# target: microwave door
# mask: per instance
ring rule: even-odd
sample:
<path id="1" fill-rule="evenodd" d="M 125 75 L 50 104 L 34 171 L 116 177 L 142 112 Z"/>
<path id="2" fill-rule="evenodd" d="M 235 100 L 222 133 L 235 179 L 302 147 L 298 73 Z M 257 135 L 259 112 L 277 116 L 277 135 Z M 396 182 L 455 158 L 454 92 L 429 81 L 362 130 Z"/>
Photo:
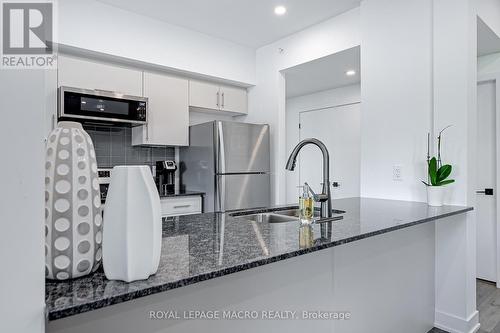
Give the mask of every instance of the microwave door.
<path id="1" fill-rule="evenodd" d="M 67 87 L 61 87 L 59 91 L 60 96 L 59 111 L 59 117 L 65 119 L 72 119 L 85 121 L 102 122 L 112 122 L 125 123 L 137 125 L 142 125 L 147 123 L 147 108 L 148 100 L 147 98 L 124 95 L 116 93 Z"/>

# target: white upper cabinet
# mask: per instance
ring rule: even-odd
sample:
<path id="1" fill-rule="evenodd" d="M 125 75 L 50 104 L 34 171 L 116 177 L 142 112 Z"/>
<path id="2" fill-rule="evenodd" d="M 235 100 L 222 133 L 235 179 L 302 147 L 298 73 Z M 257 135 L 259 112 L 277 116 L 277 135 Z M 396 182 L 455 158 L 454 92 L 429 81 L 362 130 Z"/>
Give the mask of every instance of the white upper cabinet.
<path id="1" fill-rule="evenodd" d="M 231 87 L 225 86 L 221 86 L 220 90 L 221 100 L 221 109 L 222 111 L 239 113 L 243 114 L 247 114 L 247 93 L 246 89 L 242 88 Z"/>
<path id="2" fill-rule="evenodd" d="M 58 55 L 58 85 L 87 89 L 94 89 L 110 91 L 136 96 L 142 96 L 142 71 L 134 69 L 122 67 L 115 65 L 111 65 L 74 57 Z"/>
<path id="3" fill-rule="evenodd" d="M 144 97 L 148 97 L 148 124 L 143 126 L 135 127 L 132 130 L 132 145 L 153 145 L 186 146 L 189 144 L 189 132 L 188 80 L 181 78 L 160 74 L 144 72 Z"/>
<path id="4" fill-rule="evenodd" d="M 212 111 L 222 111 L 236 115 L 247 114 L 247 92 L 245 88 L 222 86 L 218 84 L 205 82 L 194 80 L 189 80 L 189 106 L 197 109 Z"/>
<path id="5" fill-rule="evenodd" d="M 198 108 L 215 109 L 220 109 L 220 99 L 219 86 L 214 84 L 200 81 L 190 80 L 189 83 L 189 106 Z"/>

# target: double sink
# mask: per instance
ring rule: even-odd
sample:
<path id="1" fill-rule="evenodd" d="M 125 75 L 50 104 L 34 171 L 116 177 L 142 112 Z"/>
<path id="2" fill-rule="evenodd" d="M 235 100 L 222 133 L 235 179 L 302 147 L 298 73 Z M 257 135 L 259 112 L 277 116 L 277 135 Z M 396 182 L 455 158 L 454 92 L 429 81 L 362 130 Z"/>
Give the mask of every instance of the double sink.
<path id="1" fill-rule="evenodd" d="M 298 222 L 300 214 L 298 207 L 293 207 L 279 208 L 272 210 L 260 213 L 246 212 L 241 212 L 230 214 L 232 216 L 239 219 L 243 219 L 258 222 L 271 223 Z M 312 220 L 317 223 L 328 222 L 338 220 L 343 218 L 342 214 L 346 211 L 338 210 L 332 210 L 332 217 L 320 218 L 320 211 L 315 209 L 314 215 Z"/>

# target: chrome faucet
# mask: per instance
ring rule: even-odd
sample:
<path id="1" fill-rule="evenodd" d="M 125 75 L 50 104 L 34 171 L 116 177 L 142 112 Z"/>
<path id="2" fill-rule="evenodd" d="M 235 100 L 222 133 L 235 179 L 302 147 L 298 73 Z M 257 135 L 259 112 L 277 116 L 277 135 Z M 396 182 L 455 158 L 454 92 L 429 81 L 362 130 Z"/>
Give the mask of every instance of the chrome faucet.
<path id="1" fill-rule="evenodd" d="M 332 217 L 332 207 L 330 186 L 329 173 L 329 153 L 326 147 L 320 140 L 314 138 L 310 138 L 302 141 L 294 148 L 288 159 L 286 166 L 286 170 L 293 171 L 295 167 L 298 154 L 303 147 L 309 144 L 315 145 L 321 150 L 323 157 L 323 186 L 321 194 L 313 194 L 313 199 L 321 204 L 320 218 Z"/>

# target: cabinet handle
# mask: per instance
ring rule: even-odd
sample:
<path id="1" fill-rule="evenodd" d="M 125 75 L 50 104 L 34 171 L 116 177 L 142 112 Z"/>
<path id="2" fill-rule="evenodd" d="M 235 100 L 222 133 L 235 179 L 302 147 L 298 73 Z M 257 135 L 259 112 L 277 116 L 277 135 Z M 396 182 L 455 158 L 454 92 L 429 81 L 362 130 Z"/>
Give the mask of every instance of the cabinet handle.
<path id="1" fill-rule="evenodd" d="M 222 106 L 220 107 L 224 108 L 225 103 L 224 92 L 222 92 Z"/>
<path id="2" fill-rule="evenodd" d="M 185 208 L 191 207 L 191 205 L 189 204 L 187 205 L 177 205 L 173 207 L 174 209 Z"/>
<path id="3" fill-rule="evenodd" d="M 149 142 L 149 122 L 145 124 L 146 128 L 146 141 Z"/>
<path id="4" fill-rule="evenodd" d="M 217 100 L 216 104 L 217 108 L 219 108 L 219 104 L 220 96 L 219 92 L 217 92 Z"/>

